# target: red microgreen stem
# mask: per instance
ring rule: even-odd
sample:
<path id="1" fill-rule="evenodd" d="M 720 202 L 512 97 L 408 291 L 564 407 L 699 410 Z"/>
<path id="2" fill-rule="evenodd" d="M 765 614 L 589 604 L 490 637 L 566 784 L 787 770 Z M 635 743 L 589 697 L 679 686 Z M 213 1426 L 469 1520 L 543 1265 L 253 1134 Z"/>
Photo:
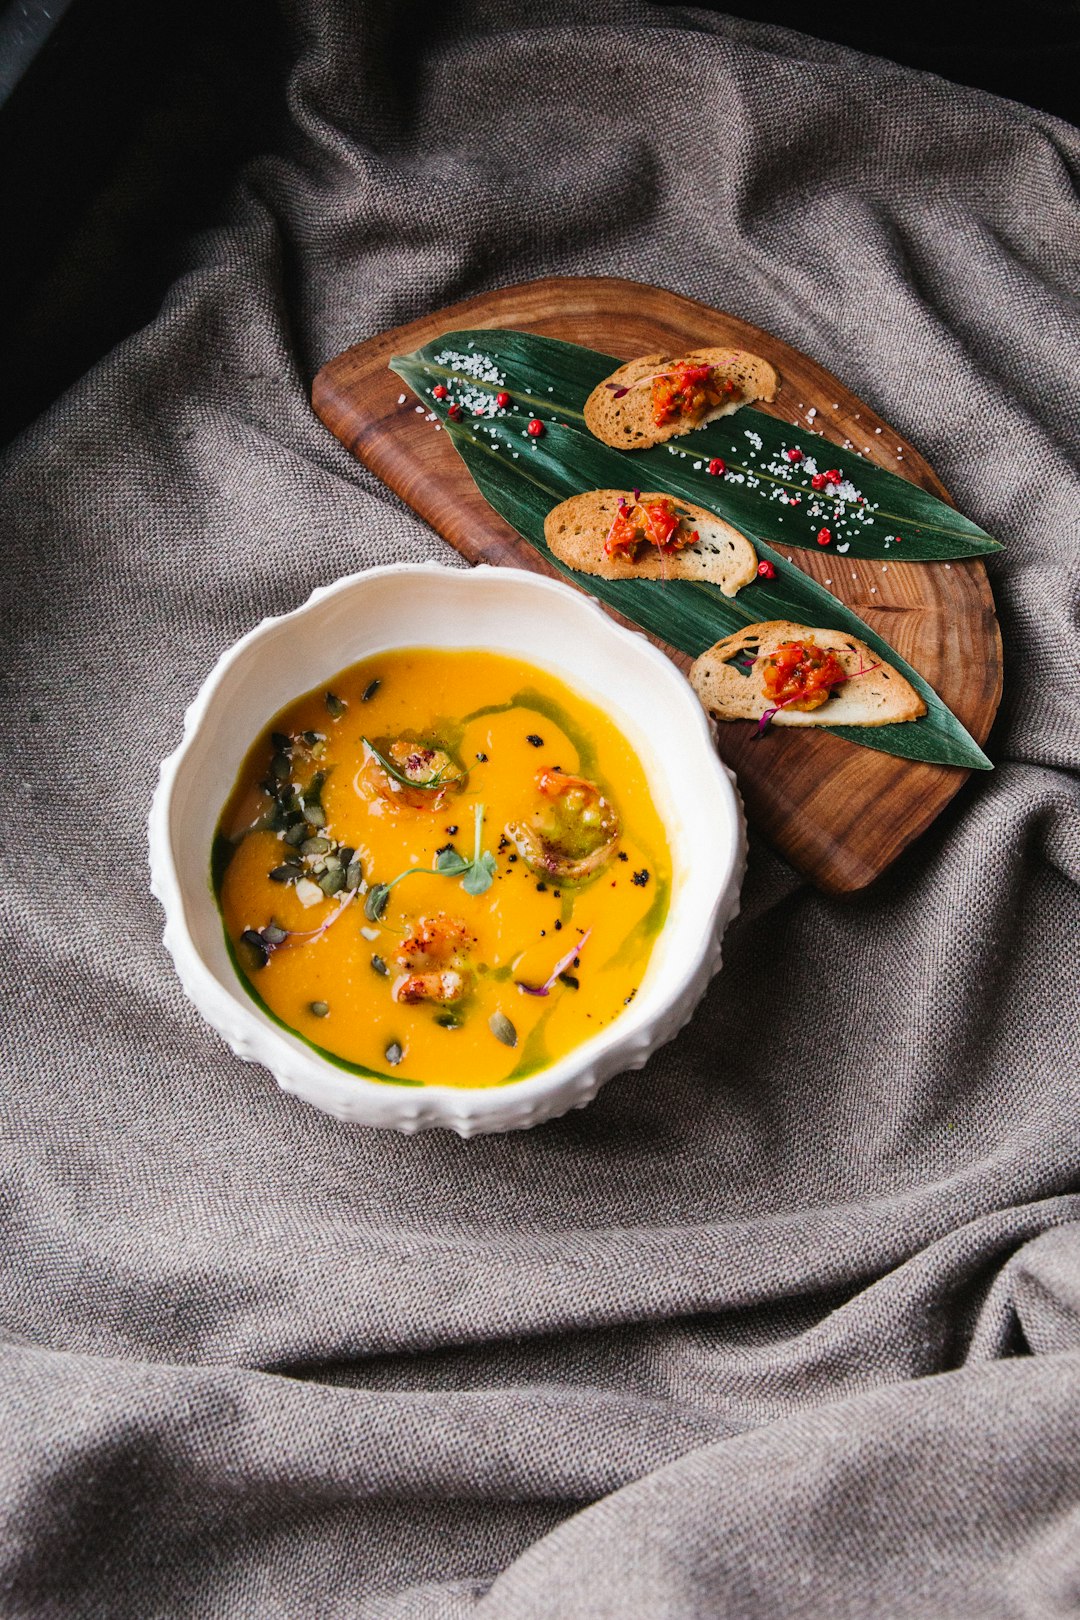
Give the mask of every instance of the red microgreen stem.
<path id="1" fill-rule="evenodd" d="M 763 712 L 751 740 L 756 740 L 765 734 L 770 722 L 780 709 L 799 699 L 800 694 L 796 693 Z M 880 667 L 880 661 L 864 667 L 860 661 L 860 667 L 849 674 L 845 674 L 833 682 L 829 683 L 831 687 L 843 684 L 852 679 L 870 672 Z"/>
<path id="2" fill-rule="evenodd" d="M 547 996 L 560 976 L 574 961 L 584 948 L 592 932 L 591 928 L 586 930 L 577 943 L 557 963 L 546 981 L 541 986 L 532 985 L 520 980 L 515 981 L 519 989 L 528 994 L 536 996 Z"/>

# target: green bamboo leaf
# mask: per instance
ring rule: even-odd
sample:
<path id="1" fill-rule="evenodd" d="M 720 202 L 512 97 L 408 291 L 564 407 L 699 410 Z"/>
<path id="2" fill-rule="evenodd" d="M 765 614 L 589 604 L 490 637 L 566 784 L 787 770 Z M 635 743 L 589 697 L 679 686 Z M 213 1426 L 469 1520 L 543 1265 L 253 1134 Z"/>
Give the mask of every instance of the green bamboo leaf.
<path id="1" fill-rule="evenodd" d="M 687 437 L 647 451 L 625 453 L 631 468 L 615 487 L 667 488 L 717 513 L 752 538 L 760 537 L 772 544 L 817 549 L 817 532 L 829 527 L 833 546 L 853 558 L 893 558 L 904 561 L 954 560 L 999 551 L 1003 547 L 968 518 L 927 491 L 822 437 L 746 406 L 742 410 Z M 410 382 L 422 381 L 421 398 L 430 398 L 431 388 L 442 382 L 470 415 L 478 406 L 491 413 L 495 394 L 502 387 L 511 393 L 514 410 L 584 430 L 583 405 L 592 389 L 620 364 L 613 357 L 560 341 L 510 329 L 479 329 L 447 333 L 412 356 L 399 358 L 415 367 Z M 828 496 L 811 488 L 814 472 L 839 471 L 843 480 Z M 709 475 L 708 463 L 719 457 L 727 466 L 723 476 Z M 792 464 L 785 454 L 790 447 L 803 451 L 803 460 Z M 404 375 L 396 358 L 392 368 Z"/>
<path id="2" fill-rule="evenodd" d="M 759 553 L 773 562 L 778 573 L 773 581 L 757 578 L 731 599 L 709 584 L 602 579 L 567 568 L 547 548 L 543 534 L 544 519 L 555 504 L 587 489 L 628 487 L 628 457 L 588 435 L 549 418 L 544 435 L 534 440 L 526 432 L 527 417 L 509 413 L 491 417 L 444 418 L 444 427 L 480 489 L 492 506 L 565 577 L 663 640 L 695 657 L 721 638 L 757 621 L 783 619 L 857 635 L 911 681 L 928 705 L 928 714 L 917 721 L 877 727 L 827 727 L 854 743 L 910 759 L 976 769 L 991 768 L 986 756 L 925 680 L 859 617 L 765 542 L 755 540 Z M 422 350 L 416 356 L 395 357 L 391 368 L 421 396 L 428 398 L 430 357 Z M 543 383 L 545 373 L 537 365 L 533 370 Z"/>

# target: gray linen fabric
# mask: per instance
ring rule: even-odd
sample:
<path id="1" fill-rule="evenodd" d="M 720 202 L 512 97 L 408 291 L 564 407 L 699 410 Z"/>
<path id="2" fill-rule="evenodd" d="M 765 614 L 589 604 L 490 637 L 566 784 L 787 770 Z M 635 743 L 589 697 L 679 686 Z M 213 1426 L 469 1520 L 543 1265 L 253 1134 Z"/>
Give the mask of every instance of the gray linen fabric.
<path id="1" fill-rule="evenodd" d="M 157 319 L 101 365 L 12 450 L 3 473 L 5 701 L 3 1375 L 0 1613 L 21 1617 L 507 1617 L 1023 1617 L 1080 1614 L 1080 1134 L 1077 1103 L 1078 592 L 1078 135 L 1051 118 L 781 32 L 632 0 L 497 0 L 454 7 L 297 0 L 292 147 L 249 171 L 224 227 L 201 238 Z M 219 653 L 257 620 L 366 562 L 454 557 L 322 430 L 306 402 L 313 369 L 344 345 L 469 292 L 549 272 L 607 272 L 668 285 L 746 316 L 821 357 L 923 449 L 967 510 L 1008 545 L 991 567 L 1008 652 L 1005 703 L 990 745 L 995 761 L 875 890 L 842 905 L 813 892 L 757 842 L 726 966 L 690 1028 L 640 1073 L 614 1080 L 588 1110 L 529 1133 L 467 1142 L 350 1130 L 279 1094 L 267 1074 L 237 1062 L 182 998 L 147 890 L 144 825 L 158 760 L 176 744 L 183 710 Z"/>

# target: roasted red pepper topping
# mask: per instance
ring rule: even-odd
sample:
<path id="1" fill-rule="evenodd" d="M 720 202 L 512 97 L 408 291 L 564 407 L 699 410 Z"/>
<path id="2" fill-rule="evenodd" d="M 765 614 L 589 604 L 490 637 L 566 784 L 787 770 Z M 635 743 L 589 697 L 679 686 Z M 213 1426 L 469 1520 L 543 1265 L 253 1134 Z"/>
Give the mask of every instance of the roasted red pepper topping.
<path id="1" fill-rule="evenodd" d="M 653 421 L 658 428 L 678 419 L 697 420 L 722 403 L 732 400 L 736 393 L 735 384 L 729 379 L 717 378 L 711 365 L 684 362 L 673 366 L 669 370 L 654 377 L 652 383 Z"/>
<path id="2" fill-rule="evenodd" d="M 635 560 L 640 546 L 651 543 L 665 556 L 673 555 L 698 541 L 698 531 L 685 528 L 670 499 L 665 497 L 653 502 L 631 504 L 622 500 L 607 536 L 604 549 L 608 556 Z"/>
<path id="3" fill-rule="evenodd" d="M 828 698 L 833 689 L 848 680 L 848 674 L 835 652 L 818 646 L 812 641 L 784 642 L 763 661 L 763 682 L 765 694 L 772 704 L 808 711 L 819 708 Z"/>

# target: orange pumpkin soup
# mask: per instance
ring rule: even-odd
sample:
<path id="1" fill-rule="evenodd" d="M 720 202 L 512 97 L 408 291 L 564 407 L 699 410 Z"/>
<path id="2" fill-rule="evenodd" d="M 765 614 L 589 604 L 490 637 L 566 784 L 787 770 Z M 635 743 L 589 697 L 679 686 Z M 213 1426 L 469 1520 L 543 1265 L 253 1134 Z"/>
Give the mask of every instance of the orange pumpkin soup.
<path id="1" fill-rule="evenodd" d="M 667 912 L 671 874 L 667 842 L 640 759 L 609 717 L 544 670 L 498 653 L 415 648 L 383 653 L 352 667 L 281 711 L 251 747 L 220 820 L 213 854 L 213 876 L 229 946 L 244 984 L 271 1015 L 334 1061 L 365 1075 L 396 1083 L 485 1087 L 524 1077 L 554 1061 L 610 1024 L 634 998 Z"/>

